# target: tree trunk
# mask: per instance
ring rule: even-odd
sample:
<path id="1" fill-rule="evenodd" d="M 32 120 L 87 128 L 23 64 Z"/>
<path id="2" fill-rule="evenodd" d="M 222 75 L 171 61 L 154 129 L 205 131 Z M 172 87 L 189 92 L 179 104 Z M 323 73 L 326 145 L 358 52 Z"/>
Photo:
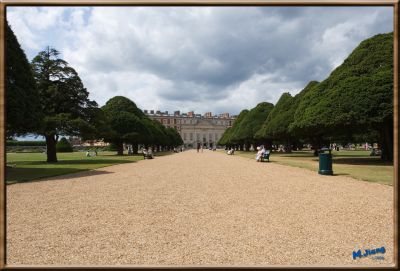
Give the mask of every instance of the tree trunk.
<path id="1" fill-rule="evenodd" d="M 272 141 L 270 140 L 265 140 L 264 144 L 264 148 L 267 150 L 272 150 Z"/>
<path id="2" fill-rule="evenodd" d="M 58 136 L 54 135 L 51 135 L 45 136 L 46 142 L 47 163 L 53 163 L 58 162 L 56 152 L 56 146 L 58 138 Z"/>
<path id="3" fill-rule="evenodd" d="M 245 145 L 245 151 L 248 151 L 246 152 L 250 151 L 250 145 L 251 144 L 247 143 Z"/>
<path id="4" fill-rule="evenodd" d="M 393 160 L 393 126 L 391 122 L 387 120 L 384 125 L 381 132 L 381 159 L 384 161 L 388 162 L 392 162 Z"/>
<path id="5" fill-rule="evenodd" d="M 287 153 L 291 153 L 292 151 L 292 146 L 290 140 L 287 140 L 286 145 L 285 152 Z"/>
<path id="6" fill-rule="evenodd" d="M 132 146 L 132 155 L 136 155 L 138 152 L 138 144 L 137 143 L 133 143 Z"/>
<path id="7" fill-rule="evenodd" d="M 115 145 L 117 145 L 117 155 L 123 155 L 123 142 L 119 142 Z"/>

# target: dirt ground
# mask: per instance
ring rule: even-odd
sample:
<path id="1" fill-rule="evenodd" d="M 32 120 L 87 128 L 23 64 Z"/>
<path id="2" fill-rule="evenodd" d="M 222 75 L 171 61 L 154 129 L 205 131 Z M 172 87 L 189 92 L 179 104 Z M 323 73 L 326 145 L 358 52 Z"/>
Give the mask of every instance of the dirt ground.
<path id="1" fill-rule="evenodd" d="M 342 176 L 322 176 L 309 170 L 269 163 L 258 163 L 254 160 L 206 150 L 202 153 L 190 151 L 129 164 L 122 164 L 82 173 L 67 175 L 42 181 L 7 186 L 7 256 L 7 264 L 65 265 L 214 265 L 234 266 L 299 265 L 393 265 L 394 246 L 393 205 L 393 187 L 380 184 L 361 181 Z M 353 260 L 353 251 L 378 248 L 385 247 L 386 253 Z"/>

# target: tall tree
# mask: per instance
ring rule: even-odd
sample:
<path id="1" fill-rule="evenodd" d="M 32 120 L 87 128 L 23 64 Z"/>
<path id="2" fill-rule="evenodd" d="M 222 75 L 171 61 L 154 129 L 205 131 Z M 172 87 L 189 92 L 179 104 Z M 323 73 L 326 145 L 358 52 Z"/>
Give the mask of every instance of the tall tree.
<path id="1" fill-rule="evenodd" d="M 136 146 L 140 143 L 145 143 L 148 136 L 150 136 L 148 127 L 146 127 L 146 122 L 143 120 L 145 116 L 142 111 L 138 108 L 134 102 L 127 98 L 122 96 L 115 96 L 108 101 L 102 108 L 108 120 L 108 122 L 111 128 L 111 131 L 105 139 L 105 140 L 114 144 L 117 146 L 117 155 L 123 155 L 123 144 L 126 143 Z"/>
<path id="2" fill-rule="evenodd" d="M 180 135 L 179 134 L 174 128 L 170 127 L 166 128 L 166 129 L 168 141 L 168 146 L 170 149 L 174 147 L 176 147 L 183 144 L 183 142 Z"/>
<path id="3" fill-rule="evenodd" d="M 296 112 L 293 128 L 299 130 L 305 130 L 321 137 L 328 136 L 333 137 L 345 134 L 353 134 L 368 133 L 371 129 L 380 132 L 380 144 L 382 148 L 382 160 L 393 161 L 393 33 L 380 34 L 363 41 L 338 68 L 333 71 L 330 76 L 306 94 L 300 102 Z"/>
<path id="4" fill-rule="evenodd" d="M 290 153 L 292 144 L 293 143 L 301 138 L 307 138 L 311 135 L 295 133 L 289 126 L 293 123 L 296 110 L 301 99 L 310 89 L 319 83 L 315 81 L 311 81 L 302 91 L 293 97 L 288 93 L 283 93 L 275 106 L 265 121 L 260 129 L 256 134 L 256 138 L 263 139 L 273 139 L 276 143 L 285 144 L 286 146 L 286 151 Z"/>
<path id="5" fill-rule="evenodd" d="M 291 96 L 290 93 L 283 93 L 277 103 L 268 116 L 265 120 L 262 126 L 256 134 L 256 138 L 272 138 L 274 141 L 285 144 L 287 153 L 291 151 L 291 142 L 292 136 L 288 129 L 289 125 L 293 120 L 294 116 L 294 97 Z"/>
<path id="6" fill-rule="evenodd" d="M 16 37 L 7 22 L 6 25 L 6 97 L 6 133 L 8 137 L 16 135 L 21 135 L 35 131 L 39 125 L 41 117 L 40 103 L 38 93 L 32 71 L 29 62 Z"/>
<path id="7" fill-rule="evenodd" d="M 245 117 L 249 112 L 249 109 L 245 109 L 240 112 L 240 113 L 231 127 L 225 131 L 218 143 L 218 145 L 225 145 L 229 147 L 231 147 L 235 145 L 239 146 L 241 150 L 243 146 L 243 142 L 236 140 L 232 139 L 237 132 L 239 128 L 241 123 Z"/>
<path id="8" fill-rule="evenodd" d="M 57 162 L 56 145 L 60 135 L 81 135 L 83 131 L 87 131 L 91 125 L 88 121 L 88 110 L 97 107 L 97 103 L 88 99 L 89 94 L 75 70 L 69 66 L 67 62 L 59 58 L 60 53 L 54 48 L 47 47 L 44 51 L 42 51 L 33 59 L 31 64 L 36 82 L 40 101 L 40 109 L 44 116 L 39 128 L 37 129 L 37 133 L 44 136 L 46 140 L 47 150 L 47 162 Z"/>
<path id="9" fill-rule="evenodd" d="M 273 103 L 263 102 L 257 105 L 257 106 L 249 111 L 243 119 L 238 125 L 232 136 L 232 140 L 234 141 L 243 143 L 245 146 L 245 150 L 249 152 L 250 144 L 256 145 L 258 140 L 255 137 L 256 132 L 260 129 L 262 125 L 274 107 Z"/>
<path id="10" fill-rule="evenodd" d="M 231 135 L 232 127 L 230 127 L 226 129 L 217 143 L 217 145 L 226 146 L 226 148 L 229 148 L 231 144 L 230 139 Z"/>

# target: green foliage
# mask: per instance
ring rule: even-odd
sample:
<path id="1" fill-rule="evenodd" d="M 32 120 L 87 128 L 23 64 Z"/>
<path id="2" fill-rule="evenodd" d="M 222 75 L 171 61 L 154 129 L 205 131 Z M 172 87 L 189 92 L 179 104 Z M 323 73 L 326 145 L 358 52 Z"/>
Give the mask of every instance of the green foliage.
<path id="1" fill-rule="evenodd" d="M 89 94 L 75 70 L 69 66 L 67 62 L 58 57 L 60 53 L 53 48 L 48 47 L 43 51 L 39 52 L 37 56 L 31 61 L 32 68 L 39 94 L 41 111 L 45 114 L 37 133 L 46 137 L 47 147 L 47 162 L 57 162 L 55 145 L 59 135 L 82 135 L 90 131 L 94 131 L 95 127 L 91 124 L 88 111 L 93 108 L 97 108 L 97 103 L 88 99 Z"/>
<path id="2" fill-rule="evenodd" d="M 6 106 L 6 132 L 7 136 L 16 135 L 22 135 L 36 130 L 39 124 L 41 118 L 40 103 L 37 89 L 30 65 L 16 37 L 7 22 L 6 25 L 6 75 L 6 95 L 7 99 Z"/>
<path id="3" fill-rule="evenodd" d="M 114 143 L 110 143 L 108 146 L 104 147 L 104 150 L 107 151 L 117 151 L 117 147 Z"/>
<path id="4" fill-rule="evenodd" d="M 108 101 L 102 109 L 108 120 L 109 125 L 111 128 L 111 132 L 105 137 L 106 141 L 115 143 L 117 145 L 124 143 L 167 146 L 174 147 L 181 145 L 183 142 L 178 132 L 172 128 L 167 128 L 157 121 L 149 118 L 137 107 L 135 103 L 125 97 L 117 96 Z"/>
<path id="5" fill-rule="evenodd" d="M 6 144 L 6 146 L 46 146 L 46 142 L 44 141 L 7 141 Z"/>
<path id="6" fill-rule="evenodd" d="M 127 98 L 122 96 L 116 96 L 107 101 L 106 105 L 102 108 L 104 112 L 108 115 L 109 115 L 115 112 L 122 111 L 120 110 L 131 113 L 135 115 L 139 118 L 143 118 L 145 116 L 143 112 L 138 108 L 134 102 Z"/>
<path id="7" fill-rule="evenodd" d="M 180 135 L 179 134 L 174 128 L 168 127 L 167 129 L 166 127 L 166 132 L 168 140 L 168 144 L 167 145 L 172 147 L 176 147 L 183 144 L 183 142 Z"/>
<path id="8" fill-rule="evenodd" d="M 144 115 L 141 110 L 137 108 L 136 104 L 127 98 L 121 96 L 117 96 L 110 99 L 102 108 L 103 112 L 106 117 L 110 128 L 110 132 L 106 135 L 105 140 L 112 143 L 119 145 L 123 143 L 143 143 L 148 135 L 148 130 L 142 118 Z"/>
<path id="9" fill-rule="evenodd" d="M 256 136 L 258 138 L 263 138 L 261 139 L 270 138 L 276 139 L 278 138 L 285 137 L 285 138 L 289 136 L 288 129 L 289 124 L 293 121 L 294 114 L 293 110 L 294 98 L 288 93 L 283 93 L 277 103 L 268 116 L 264 122 L 260 130 L 257 131 Z"/>
<path id="10" fill-rule="evenodd" d="M 362 42 L 339 67 L 334 70 L 329 77 L 306 93 L 299 103 L 292 126 L 294 130 L 302 130 L 312 134 L 325 135 L 336 135 L 348 132 L 362 132 L 369 127 L 373 128 L 382 127 L 385 120 L 392 117 L 393 111 L 393 33 L 377 35 Z"/>
<path id="11" fill-rule="evenodd" d="M 249 111 L 238 124 L 231 137 L 232 142 L 245 143 L 254 143 L 256 139 L 255 138 L 256 133 L 261 127 L 267 118 L 274 107 L 273 104 L 265 102 L 260 103 L 254 108 Z"/>
<path id="12" fill-rule="evenodd" d="M 231 135 L 232 127 L 228 127 L 230 128 L 227 128 L 217 143 L 217 145 L 229 145 L 230 143 L 230 139 Z"/>
<path id="13" fill-rule="evenodd" d="M 236 134 L 240 126 L 240 124 L 248 113 L 249 113 L 249 110 L 245 109 L 243 110 L 242 110 L 233 124 L 232 127 L 228 128 L 221 137 L 219 141 L 218 140 L 218 145 L 231 145 L 239 143 L 235 141 L 234 141 L 232 137 Z"/>
<path id="14" fill-rule="evenodd" d="M 73 152 L 73 150 L 72 146 L 68 140 L 64 137 L 62 137 L 57 143 L 56 148 L 57 152 L 62 152 L 60 153 L 69 152 Z"/>
<path id="15" fill-rule="evenodd" d="M 311 81 L 302 91 L 293 97 L 288 93 L 283 93 L 275 106 L 271 112 L 268 116 L 260 129 L 256 133 L 255 137 L 258 139 L 273 139 L 277 141 L 285 142 L 290 139 L 295 137 L 294 132 L 290 128 L 290 126 L 294 120 L 295 113 L 299 103 L 302 98 L 307 92 L 319 83 L 315 81 Z"/>

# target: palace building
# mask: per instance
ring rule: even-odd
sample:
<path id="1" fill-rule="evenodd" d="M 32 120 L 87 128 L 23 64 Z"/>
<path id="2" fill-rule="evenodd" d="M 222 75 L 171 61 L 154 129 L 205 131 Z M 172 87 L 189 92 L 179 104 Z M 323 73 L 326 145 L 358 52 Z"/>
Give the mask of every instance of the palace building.
<path id="1" fill-rule="evenodd" d="M 203 115 L 194 113 L 193 111 L 181 114 L 180 111 L 176 111 L 172 114 L 168 114 L 168 110 L 164 112 L 151 110 L 142 110 L 147 116 L 160 122 L 166 127 L 171 127 L 176 129 L 179 133 L 184 143 L 184 148 L 196 148 L 198 143 L 202 144 L 204 148 L 212 148 L 217 145 L 217 143 L 227 128 L 232 126 L 236 116 L 231 116 L 227 113 L 220 114 L 219 116 L 215 115 L 213 116 L 211 112 L 207 112 Z"/>

